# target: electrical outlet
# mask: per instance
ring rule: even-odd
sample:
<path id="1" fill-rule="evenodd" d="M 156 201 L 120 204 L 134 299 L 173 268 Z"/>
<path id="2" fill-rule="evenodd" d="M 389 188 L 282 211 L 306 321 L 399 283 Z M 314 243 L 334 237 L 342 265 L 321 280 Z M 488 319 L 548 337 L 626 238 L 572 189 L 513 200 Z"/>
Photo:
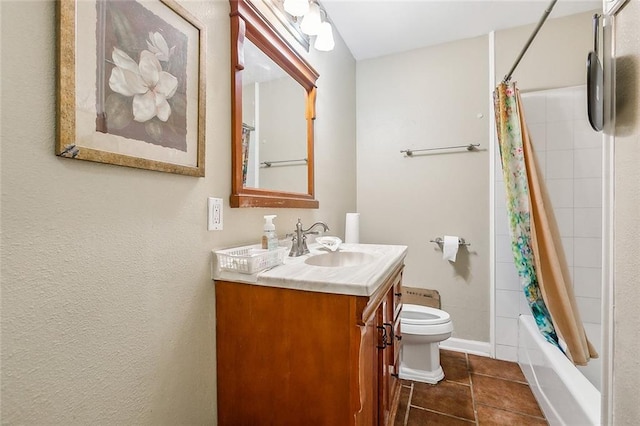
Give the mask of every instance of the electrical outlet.
<path id="1" fill-rule="evenodd" d="M 218 198 L 208 197 L 208 230 L 223 230 L 223 208 L 222 199 Z"/>

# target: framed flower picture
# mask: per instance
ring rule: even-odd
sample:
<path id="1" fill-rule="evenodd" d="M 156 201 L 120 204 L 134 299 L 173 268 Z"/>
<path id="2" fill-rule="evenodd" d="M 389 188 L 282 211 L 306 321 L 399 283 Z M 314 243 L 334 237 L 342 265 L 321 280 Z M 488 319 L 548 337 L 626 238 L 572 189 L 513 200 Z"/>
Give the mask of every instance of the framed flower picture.
<path id="1" fill-rule="evenodd" d="M 197 20 L 173 0 L 59 0 L 58 5 L 59 28 L 58 41 L 58 120 L 56 155 L 64 157 L 195 176 L 204 176 L 205 98 L 205 30 Z"/>

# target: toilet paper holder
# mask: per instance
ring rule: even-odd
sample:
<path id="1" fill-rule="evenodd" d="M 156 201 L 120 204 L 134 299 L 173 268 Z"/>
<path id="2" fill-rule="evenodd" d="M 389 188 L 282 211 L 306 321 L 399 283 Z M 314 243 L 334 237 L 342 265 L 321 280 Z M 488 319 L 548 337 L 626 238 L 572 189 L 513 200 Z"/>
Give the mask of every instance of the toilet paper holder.
<path id="1" fill-rule="evenodd" d="M 430 242 L 438 244 L 439 246 L 443 244 L 444 244 L 444 239 L 440 237 L 437 237 L 437 238 L 430 240 Z M 458 244 L 461 246 L 470 246 L 471 244 L 467 242 L 466 242 L 464 238 L 459 238 Z"/>

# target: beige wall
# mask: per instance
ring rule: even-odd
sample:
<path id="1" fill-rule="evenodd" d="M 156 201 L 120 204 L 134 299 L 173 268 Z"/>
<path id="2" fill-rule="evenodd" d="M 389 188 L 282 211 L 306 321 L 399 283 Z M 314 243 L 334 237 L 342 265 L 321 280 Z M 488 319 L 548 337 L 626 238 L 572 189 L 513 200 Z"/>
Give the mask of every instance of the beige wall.
<path id="1" fill-rule="evenodd" d="M 638 403 L 638 387 L 640 383 L 640 344 L 637 337 L 640 326 L 640 311 L 638 307 L 640 264 L 639 255 L 640 227 L 638 220 L 640 213 L 640 100 L 640 1 L 632 0 L 617 14 L 615 41 L 617 99 L 616 106 L 616 123 L 614 149 L 615 154 L 614 227 L 614 280 L 615 286 L 613 382 L 613 420 L 616 425 L 637 424 L 640 417 L 640 407 Z"/>
<path id="2" fill-rule="evenodd" d="M 206 178 L 196 178 L 58 158 L 53 153 L 55 137 L 55 5 L 53 1 L 1 1 L 2 115 L 2 378 L 2 424 L 216 424 L 215 327 L 214 290 L 210 275 L 210 256 L 213 248 L 257 242 L 262 232 L 263 214 L 277 213 L 276 226 L 280 233 L 291 232 L 298 216 L 306 223 L 322 219 L 338 232 L 344 227 L 344 214 L 355 209 L 355 62 L 338 35 L 335 51 L 307 55 L 320 73 L 316 124 L 317 194 L 321 206 L 319 210 L 279 209 L 230 209 L 227 201 L 230 191 L 230 145 L 229 6 L 227 1 L 181 1 L 207 28 L 207 61 Z M 225 199 L 223 232 L 206 231 L 206 197 L 215 196 Z"/>
<path id="3" fill-rule="evenodd" d="M 585 65 L 588 52 L 593 49 L 592 26 L 593 11 L 560 18 L 551 18 L 547 20 L 521 61 L 512 77 L 512 81 L 516 81 L 521 91 L 539 90 L 580 85 L 586 83 L 586 72 Z M 495 32 L 495 59 L 496 83 L 502 80 L 512 65 L 534 28 L 534 24 Z"/>
<path id="4" fill-rule="evenodd" d="M 489 210 L 489 166 L 488 147 L 489 121 L 488 82 L 489 76 L 488 37 L 484 36 L 359 62 L 357 66 L 358 203 L 362 242 L 404 244 L 409 247 L 404 278 L 405 286 L 434 289 L 440 292 L 443 309 L 453 317 L 455 337 L 483 341 L 489 341 Z M 429 240 L 446 235 L 462 236 L 472 245 L 467 249 L 461 249 L 455 265 L 443 260 L 441 250 Z M 465 150 L 439 151 L 409 158 L 404 157 L 399 151 L 407 148 L 420 149 L 480 142 L 479 152 L 469 152 Z"/>

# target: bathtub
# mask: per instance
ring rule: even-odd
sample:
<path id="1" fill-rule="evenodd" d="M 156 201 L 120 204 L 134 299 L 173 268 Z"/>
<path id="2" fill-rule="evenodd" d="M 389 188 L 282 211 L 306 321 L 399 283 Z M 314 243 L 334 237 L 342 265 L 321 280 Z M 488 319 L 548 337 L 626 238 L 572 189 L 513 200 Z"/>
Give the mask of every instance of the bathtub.
<path id="1" fill-rule="evenodd" d="M 519 317 L 518 334 L 518 362 L 546 418 L 550 425 L 597 425 L 601 424 L 600 415 L 601 399 L 600 392 L 585 377 L 561 351 L 546 341 L 539 331 L 532 316 L 522 315 Z"/>

